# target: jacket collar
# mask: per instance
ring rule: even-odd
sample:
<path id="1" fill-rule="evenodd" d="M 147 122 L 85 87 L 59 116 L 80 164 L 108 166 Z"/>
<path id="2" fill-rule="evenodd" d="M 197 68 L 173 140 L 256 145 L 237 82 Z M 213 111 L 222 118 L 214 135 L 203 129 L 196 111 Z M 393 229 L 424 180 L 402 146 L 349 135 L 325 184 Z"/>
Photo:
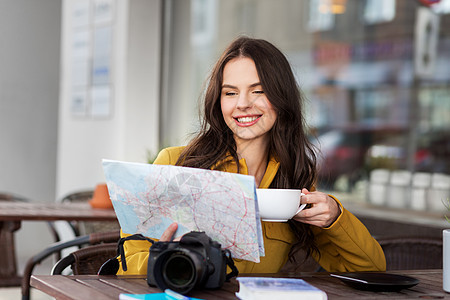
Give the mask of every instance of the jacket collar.
<path id="1" fill-rule="evenodd" d="M 270 156 L 267 167 L 264 175 L 258 188 L 268 188 L 272 182 L 279 168 L 280 163 L 272 154 Z M 231 155 L 227 155 L 227 157 L 223 159 L 218 161 L 211 169 L 215 170 L 228 172 L 233 173 L 237 173 L 237 166 Z M 248 175 L 248 168 L 246 162 L 244 158 L 239 160 L 240 170 L 240 174 Z"/>

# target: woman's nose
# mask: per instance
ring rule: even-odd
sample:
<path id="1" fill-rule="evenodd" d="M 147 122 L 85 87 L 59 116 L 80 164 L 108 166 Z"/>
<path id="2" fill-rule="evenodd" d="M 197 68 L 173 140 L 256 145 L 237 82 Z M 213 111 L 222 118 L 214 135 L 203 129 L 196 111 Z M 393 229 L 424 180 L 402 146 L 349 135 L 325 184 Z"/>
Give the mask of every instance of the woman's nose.
<path id="1" fill-rule="evenodd" d="M 238 101 L 236 107 L 240 109 L 244 109 L 249 108 L 253 106 L 253 102 L 251 98 L 248 94 L 244 93 L 240 93 L 239 96 Z"/>

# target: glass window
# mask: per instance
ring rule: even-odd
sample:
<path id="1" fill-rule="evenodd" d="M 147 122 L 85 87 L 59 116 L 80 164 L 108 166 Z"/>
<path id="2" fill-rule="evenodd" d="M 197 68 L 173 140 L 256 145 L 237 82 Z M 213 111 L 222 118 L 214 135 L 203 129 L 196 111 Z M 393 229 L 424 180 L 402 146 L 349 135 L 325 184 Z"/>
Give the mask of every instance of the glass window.
<path id="1" fill-rule="evenodd" d="M 435 63 L 430 76 L 422 77 L 414 71 L 416 12 L 422 6 L 420 1 L 372 0 L 312 0 L 308 1 L 288 0 L 213 0 L 173 0 L 171 11 L 171 48 L 163 53 L 169 57 L 166 105 L 170 108 L 161 117 L 164 136 L 162 146 L 184 144 L 189 133 L 195 130 L 197 123 L 197 104 L 210 68 L 226 45 L 241 34 L 267 39 L 279 47 L 287 56 L 307 100 L 305 114 L 311 129 L 311 140 L 320 147 L 318 188 L 340 196 L 369 201 L 372 174 L 394 174 L 398 171 L 407 171 L 410 176 L 406 187 L 413 188 L 415 173 L 424 172 L 435 178 L 450 176 L 450 71 L 448 65 L 450 58 L 450 0 L 440 1 L 438 6 L 427 8 L 440 13 L 438 41 L 436 48 Z M 402 205 L 410 208 L 435 209 L 428 202 L 411 204 L 406 199 Z M 450 189 L 441 185 L 450 198 Z M 387 187 L 393 184 L 387 176 Z"/>

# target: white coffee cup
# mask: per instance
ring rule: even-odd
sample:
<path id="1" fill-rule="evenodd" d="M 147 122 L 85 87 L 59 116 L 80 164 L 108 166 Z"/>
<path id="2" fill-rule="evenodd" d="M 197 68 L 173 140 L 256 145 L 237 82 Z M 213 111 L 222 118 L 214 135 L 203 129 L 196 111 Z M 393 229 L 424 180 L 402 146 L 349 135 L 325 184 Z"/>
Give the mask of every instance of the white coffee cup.
<path id="1" fill-rule="evenodd" d="M 260 217 L 263 221 L 278 222 L 285 222 L 290 219 L 303 209 L 307 204 L 300 204 L 301 198 L 304 194 L 300 190 L 294 189 L 257 189 L 256 191 Z"/>

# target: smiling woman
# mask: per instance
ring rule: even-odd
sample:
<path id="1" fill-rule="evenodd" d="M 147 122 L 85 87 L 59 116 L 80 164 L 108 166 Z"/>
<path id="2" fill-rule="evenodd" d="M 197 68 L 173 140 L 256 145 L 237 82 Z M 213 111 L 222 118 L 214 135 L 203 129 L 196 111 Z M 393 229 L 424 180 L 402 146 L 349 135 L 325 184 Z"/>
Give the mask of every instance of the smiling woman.
<path id="1" fill-rule="evenodd" d="M 357 271 L 382 270 L 386 269 L 383 251 L 361 222 L 349 212 L 332 196 L 315 190 L 316 170 L 315 152 L 306 135 L 302 107 L 303 99 L 290 66 L 284 54 L 272 44 L 265 40 L 240 37 L 230 44 L 213 68 L 204 97 L 203 122 L 197 136 L 184 147 L 172 147 L 161 150 L 154 163 L 216 170 L 254 176 L 257 187 L 262 188 L 302 190 L 301 204 L 308 204 L 310 208 L 299 211 L 288 222 L 276 222 L 262 221 L 265 256 L 257 263 L 235 259 L 235 264 L 242 273 L 277 273 L 289 259 L 301 270 L 307 271 L 303 266 L 307 257 L 312 257 L 327 271 Z M 146 274 L 149 244 L 144 241 L 128 241 L 124 246 L 128 268 L 126 274 Z M 175 223 L 167 228 L 160 240 L 169 241 L 178 227 Z M 275 197 L 270 200 L 281 206 L 281 201 Z M 119 269 L 119 274 L 126 273 Z"/>

